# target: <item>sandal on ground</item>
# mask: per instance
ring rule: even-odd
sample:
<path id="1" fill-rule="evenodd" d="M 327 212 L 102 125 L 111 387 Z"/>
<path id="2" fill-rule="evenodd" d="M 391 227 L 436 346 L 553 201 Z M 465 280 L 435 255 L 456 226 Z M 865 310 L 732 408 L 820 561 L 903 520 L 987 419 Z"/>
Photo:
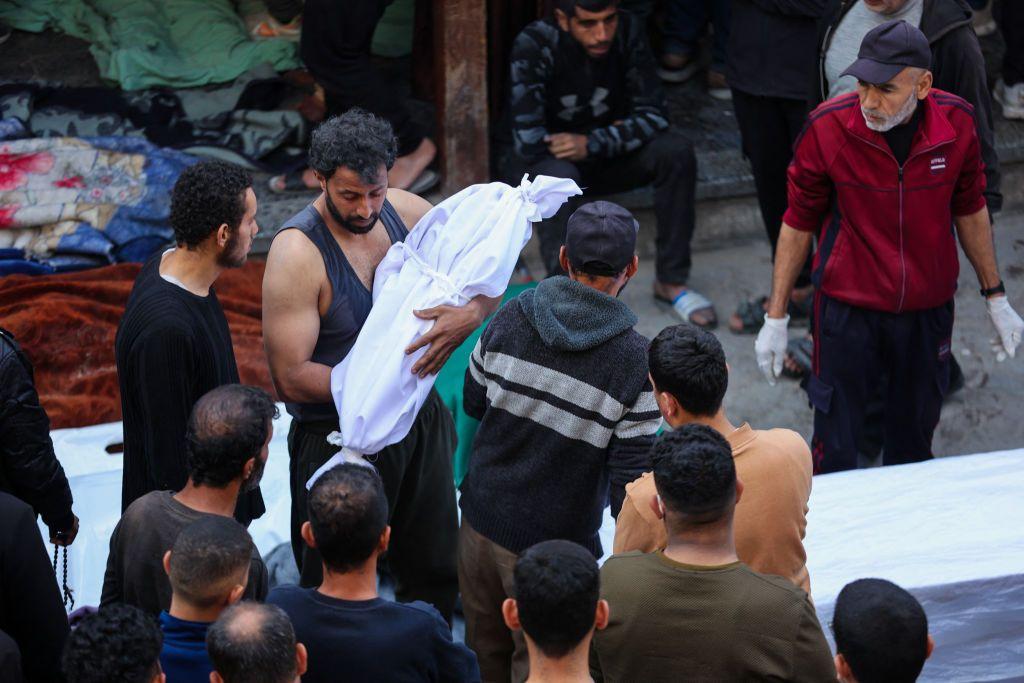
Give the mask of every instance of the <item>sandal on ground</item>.
<path id="1" fill-rule="evenodd" d="M 712 302 L 704 296 L 691 289 L 686 289 L 673 300 L 655 293 L 655 299 L 670 304 L 678 316 L 686 322 L 705 329 L 714 329 L 717 325 L 717 316 Z M 694 313 L 706 312 L 710 314 L 710 320 L 703 324 L 696 322 L 692 317 Z"/>
<path id="2" fill-rule="evenodd" d="M 738 307 L 730 323 L 730 329 L 736 334 L 754 334 L 758 332 L 763 324 L 767 299 L 766 295 L 758 298 L 742 302 Z M 813 297 L 808 296 L 801 302 L 790 300 L 787 307 L 787 312 L 790 316 L 790 325 L 795 325 L 809 320 L 813 304 Z"/>
<path id="3" fill-rule="evenodd" d="M 786 361 L 783 367 L 782 376 L 792 379 L 802 379 L 811 373 L 813 365 L 813 339 L 806 337 L 801 337 L 790 340 L 787 346 Z M 794 364 L 796 368 L 791 367 Z"/>
<path id="4" fill-rule="evenodd" d="M 268 180 L 267 187 L 272 193 L 281 194 L 299 192 L 315 192 L 318 188 L 309 188 L 303 180 L 304 168 L 298 168 L 287 172 L 285 174 L 272 177 Z M 283 186 L 278 187 L 278 183 L 283 178 Z"/>

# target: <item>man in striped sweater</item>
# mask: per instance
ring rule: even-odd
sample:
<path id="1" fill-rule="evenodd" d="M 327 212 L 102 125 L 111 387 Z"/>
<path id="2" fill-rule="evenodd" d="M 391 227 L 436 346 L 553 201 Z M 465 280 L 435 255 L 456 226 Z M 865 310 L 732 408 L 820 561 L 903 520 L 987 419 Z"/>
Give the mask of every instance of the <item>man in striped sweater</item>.
<path id="1" fill-rule="evenodd" d="M 638 224 L 628 211 L 612 203 L 599 201 L 584 205 L 570 217 L 559 261 L 569 277 L 552 277 L 504 306 L 484 331 L 472 355 L 464 386 L 464 410 L 482 422 L 474 440 L 469 471 L 461 487 L 462 526 L 460 532 L 458 569 L 466 622 L 466 643 L 477 652 L 484 681 L 523 681 L 528 673 L 527 651 L 520 632 L 510 633 L 502 619 L 501 603 L 511 595 L 514 564 L 519 553 L 538 542 L 563 538 L 580 544 L 598 557 L 603 553 L 598 535 L 604 508 L 611 501 L 613 515 L 619 513 L 626 484 L 648 467 L 649 449 L 662 420 L 648 379 L 647 340 L 633 329 L 637 316 L 616 297 L 638 269 L 635 247 Z"/>

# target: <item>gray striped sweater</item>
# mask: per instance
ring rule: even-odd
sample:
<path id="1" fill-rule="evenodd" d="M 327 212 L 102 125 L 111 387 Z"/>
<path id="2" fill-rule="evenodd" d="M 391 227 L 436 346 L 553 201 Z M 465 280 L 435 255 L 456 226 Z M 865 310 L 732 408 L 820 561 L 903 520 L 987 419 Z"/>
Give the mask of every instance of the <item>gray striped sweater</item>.
<path id="1" fill-rule="evenodd" d="M 543 540 L 566 539 L 579 543 L 599 557 L 603 552 L 598 535 L 603 509 L 611 499 L 613 514 L 617 514 L 624 495 L 624 486 L 649 468 L 649 449 L 662 420 L 648 378 L 647 339 L 632 329 L 637 319 L 623 302 L 564 277 L 550 278 L 503 306 L 487 326 L 473 352 L 464 385 L 464 410 L 481 421 L 473 443 L 469 470 L 461 488 L 460 507 L 473 529 L 516 554 Z"/>

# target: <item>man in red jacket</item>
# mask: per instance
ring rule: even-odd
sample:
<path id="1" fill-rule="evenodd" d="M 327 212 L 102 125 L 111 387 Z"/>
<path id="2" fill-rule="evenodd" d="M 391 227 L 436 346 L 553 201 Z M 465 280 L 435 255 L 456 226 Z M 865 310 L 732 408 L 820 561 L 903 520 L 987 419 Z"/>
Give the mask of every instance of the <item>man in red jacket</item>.
<path id="1" fill-rule="evenodd" d="M 771 383 L 781 371 L 787 343 L 786 303 L 816 231 L 820 234 L 811 277 L 816 286 L 813 373 L 806 388 L 816 413 L 812 449 L 817 473 L 855 468 L 866 400 L 872 397 L 875 379 L 885 370 L 890 376 L 885 409 L 884 464 L 921 461 L 931 457 L 931 442 L 949 377 L 954 296 L 959 270 L 955 232 L 979 279 L 982 294 L 1006 355 L 1013 356 L 1024 331 L 1024 322 L 1009 305 L 996 263 L 991 227 L 984 197 L 985 179 L 971 106 L 959 97 L 931 88 L 930 49 L 924 34 L 904 21 L 892 21 L 872 29 L 864 38 L 856 61 L 844 72 L 858 79 L 857 93 L 831 99 L 813 111 L 797 143 L 788 174 L 788 208 L 783 219 L 768 309 L 755 345 L 758 364 Z"/>

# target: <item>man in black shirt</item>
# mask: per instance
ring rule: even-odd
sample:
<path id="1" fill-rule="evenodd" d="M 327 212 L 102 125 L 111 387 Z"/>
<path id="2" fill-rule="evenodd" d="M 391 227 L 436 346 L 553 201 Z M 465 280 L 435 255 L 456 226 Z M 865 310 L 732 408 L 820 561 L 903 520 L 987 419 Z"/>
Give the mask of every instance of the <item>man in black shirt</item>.
<path id="1" fill-rule="evenodd" d="M 136 280 L 117 333 L 115 351 L 122 405 L 124 438 L 122 511 L 136 499 L 153 490 L 181 490 L 189 476 L 185 458 L 185 428 L 196 399 L 215 387 L 239 381 L 228 325 L 212 285 L 225 269 L 242 267 L 258 229 L 255 219 L 257 204 L 250 175 L 237 167 L 219 162 L 202 162 L 183 171 L 172 192 L 170 218 L 178 247 L 154 256 L 143 267 Z M 246 526 L 266 510 L 258 488 L 241 495 L 234 516 Z"/>
<path id="2" fill-rule="evenodd" d="M 657 235 L 655 298 L 672 303 L 675 310 L 687 322 L 709 327 L 717 321 L 710 301 L 685 286 L 691 269 L 690 244 L 695 222 L 696 159 L 689 141 L 669 129 L 662 95 L 641 22 L 618 7 L 618 0 L 558 0 L 554 19 L 539 20 L 526 27 L 514 41 L 511 57 L 511 82 L 509 112 L 515 149 L 506 175 L 517 182 L 522 172 L 572 178 L 589 193 L 618 192 L 650 183 L 654 186 Z M 558 257 L 568 217 L 588 196 L 569 201 L 556 216 L 538 226 L 541 254 L 549 275 L 561 273 Z"/>
<path id="3" fill-rule="evenodd" d="M 296 637 L 308 650 L 308 669 L 302 679 L 307 683 L 346 681 L 353 683 L 387 681 L 394 683 L 426 681 L 481 681 L 475 656 L 466 646 L 454 642 L 448 625 L 437 610 L 424 602 L 395 603 L 378 597 L 376 568 L 379 555 L 387 550 L 391 529 L 388 525 L 388 503 L 380 477 L 371 467 L 344 463 L 324 473 L 313 485 L 308 496 L 309 521 L 304 523 L 301 531 L 304 542 L 318 549 L 323 561 L 323 582 L 319 587 L 279 586 L 272 591 L 266 601 L 285 610 L 294 625 Z"/>

